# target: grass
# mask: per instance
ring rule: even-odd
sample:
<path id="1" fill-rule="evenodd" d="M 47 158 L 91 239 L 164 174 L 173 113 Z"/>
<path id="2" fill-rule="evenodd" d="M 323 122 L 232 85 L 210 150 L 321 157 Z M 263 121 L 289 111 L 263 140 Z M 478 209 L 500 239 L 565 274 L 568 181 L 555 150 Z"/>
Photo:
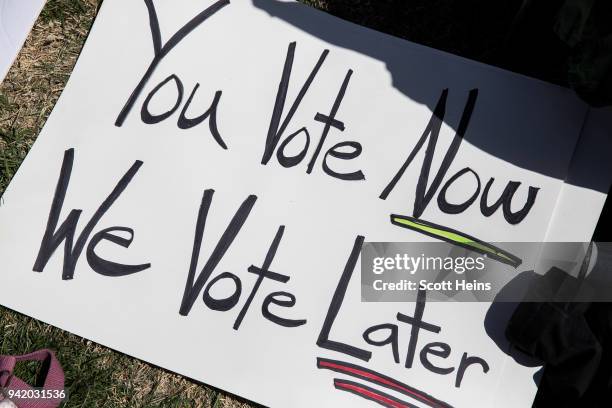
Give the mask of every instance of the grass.
<path id="1" fill-rule="evenodd" d="M 69 398 L 63 407 L 203 407 L 226 408 L 252 407 L 253 405 L 200 384 L 129 357 L 0 306 L 0 354 L 21 354 L 45 347 L 55 349 L 66 373 L 66 382 Z M 41 129 L 66 83 L 92 23 L 101 0 L 49 0 L 13 67 L 0 87 L 0 194 L 4 191 Z M 450 0 L 304 0 L 304 2 L 344 18 L 391 34 L 486 62 L 493 62 L 493 44 L 501 42 L 503 34 L 510 24 L 512 14 L 495 2 L 476 13 L 464 11 L 472 0 L 455 1 Z M 33 384 L 36 377 L 37 365 L 18 365 L 17 375 Z M 480 18 L 488 12 L 489 19 Z"/>
<path id="2" fill-rule="evenodd" d="M 111 350 L 81 338 L 17 313 L 1 308 L 0 314 L 0 354 L 22 354 L 41 348 L 52 348 L 65 369 L 68 399 L 63 406 L 68 407 L 227 407 L 237 408 L 250 406 L 244 403 L 206 387 Z M 34 385 L 38 369 L 36 364 L 26 364 L 17 366 L 16 375 Z"/>
<path id="3" fill-rule="evenodd" d="M 38 134 L 66 83 L 93 20 L 97 4 L 96 0 L 51 0 L 44 9 L 18 58 L 0 88 L 0 194 L 4 190 Z"/>

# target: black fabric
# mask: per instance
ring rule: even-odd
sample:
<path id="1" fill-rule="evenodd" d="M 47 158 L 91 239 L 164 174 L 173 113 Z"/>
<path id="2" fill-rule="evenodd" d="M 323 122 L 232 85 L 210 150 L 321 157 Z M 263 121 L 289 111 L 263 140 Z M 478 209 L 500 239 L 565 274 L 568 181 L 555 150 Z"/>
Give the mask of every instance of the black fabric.
<path id="1" fill-rule="evenodd" d="M 506 335 L 511 344 L 526 354 L 543 362 L 545 366 L 539 389 L 534 404 L 535 408 L 555 407 L 559 408 L 570 407 L 612 407 L 612 303 L 572 303 L 548 302 L 546 303 L 523 303 L 518 306 L 511 319 L 506 331 Z M 547 292 L 555 289 L 536 283 L 530 290 Z M 551 270 L 549 274 L 561 273 L 559 270 Z M 563 279 L 567 282 L 567 276 Z"/>
<path id="2" fill-rule="evenodd" d="M 329 0 L 322 2 L 329 12 L 339 17 L 397 36 L 432 47 L 572 88 L 587 102 L 595 106 L 612 105 L 612 0 L 602 0 L 383 0 L 369 1 L 357 0 Z"/>
<path id="3" fill-rule="evenodd" d="M 509 31 L 505 45 L 498 48 L 496 57 L 491 62 L 515 71 L 573 88 L 585 101 L 594 106 L 603 106 L 612 105 L 612 1 L 608 0 L 524 0 Z"/>
<path id="4" fill-rule="evenodd" d="M 559 37 L 571 50 L 568 62 L 568 82 L 583 98 L 593 105 L 600 106 L 612 104 L 612 2 L 608 0 L 566 0 L 558 15 L 555 27 L 555 31 Z"/>

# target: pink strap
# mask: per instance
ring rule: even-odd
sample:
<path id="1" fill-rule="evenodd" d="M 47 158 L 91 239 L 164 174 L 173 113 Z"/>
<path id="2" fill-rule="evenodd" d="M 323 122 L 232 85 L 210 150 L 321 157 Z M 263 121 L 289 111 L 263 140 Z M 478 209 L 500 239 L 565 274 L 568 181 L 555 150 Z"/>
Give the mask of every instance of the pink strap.
<path id="1" fill-rule="evenodd" d="M 12 374 L 16 363 L 24 361 L 39 361 L 48 363 L 48 368 L 43 387 L 45 391 L 64 391 L 64 372 L 59 362 L 53 352 L 47 349 L 42 349 L 29 354 L 18 356 L 0 356 L 0 387 L 6 390 L 21 391 L 33 390 L 33 387 Z M 44 398 L 10 398 L 19 408 L 57 408 L 63 399 Z M 53 397 L 55 394 L 50 393 Z"/>

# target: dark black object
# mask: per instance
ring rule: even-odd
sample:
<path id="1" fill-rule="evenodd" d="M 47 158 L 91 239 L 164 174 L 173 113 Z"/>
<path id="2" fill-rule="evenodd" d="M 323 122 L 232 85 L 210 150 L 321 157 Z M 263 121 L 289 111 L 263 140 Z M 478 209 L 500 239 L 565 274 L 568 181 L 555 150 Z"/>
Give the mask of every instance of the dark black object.
<path id="1" fill-rule="evenodd" d="M 571 87 L 586 101 L 593 106 L 601 106 L 612 105 L 612 23 L 612 3 L 608 0 L 553 0 L 547 1 L 523 0 L 508 32 L 506 43 L 496 49 L 494 59 L 489 62 L 532 76 Z"/>
<path id="2" fill-rule="evenodd" d="M 553 407 L 559 408 L 570 407 L 610 407 L 612 399 L 612 303 L 575 303 L 545 302 L 543 303 L 521 303 L 513 314 L 506 331 L 507 338 L 516 348 L 546 364 L 534 404 L 534 408 Z M 530 290 L 539 291 L 550 291 L 550 279 L 544 280 L 540 284 L 536 282 Z M 559 270 L 551 270 L 546 274 L 564 274 Z M 563 280 L 567 283 L 568 277 L 564 275 Z M 577 288 L 580 281 L 576 280 Z"/>
<path id="3" fill-rule="evenodd" d="M 608 0 L 428 0 L 380 0 L 374 1 L 352 0 L 327 0 L 324 6 L 331 14 L 397 36 L 432 47 L 572 88 L 592 106 L 612 105 L 612 1 Z"/>
<path id="4" fill-rule="evenodd" d="M 612 3 L 608 0 L 566 0 L 557 18 L 555 30 L 559 37 L 571 50 L 567 65 L 569 85 L 573 88 L 586 100 L 594 106 L 612 105 Z"/>

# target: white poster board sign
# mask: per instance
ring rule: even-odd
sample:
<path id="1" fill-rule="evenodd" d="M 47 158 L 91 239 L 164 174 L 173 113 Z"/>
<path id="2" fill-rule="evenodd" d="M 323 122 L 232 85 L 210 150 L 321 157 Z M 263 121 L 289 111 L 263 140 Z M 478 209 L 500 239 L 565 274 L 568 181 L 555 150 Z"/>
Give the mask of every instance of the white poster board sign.
<path id="1" fill-rule="evenodd" d="M 45 3 L 45 0 L 0 0 L 0 83 L 6 75 L 33 26 Z"/>
<path id="2" fill-rule="evenodd" d="M 545 240 L 588 110 L 569 91 L 361 28 L 294 2 L 254 0 L 125 1 L 105 0 L 70 81 L 37 141 L 4 196 L 0 212 L 1 304 L 125 353 L 271 407 L 407 406 L 529 407 L 537 388 L 532 377 L 537 368 L 520 366 L 493 342 L 483 327 L 487 303 L 361 303 L 359 281 L 359 251 L 362 241 L 407 241 L 476 238 L 481 242 Z M 589 240 L 595 221 L 576 213 L 571 221 L 587 227 L 571 239 Z M 606 194 L 577 186 L 572 199 L 588 196 L 600 210 Z M 399 352 L 389 345 L 375 345 L 392 333 Z"/>

